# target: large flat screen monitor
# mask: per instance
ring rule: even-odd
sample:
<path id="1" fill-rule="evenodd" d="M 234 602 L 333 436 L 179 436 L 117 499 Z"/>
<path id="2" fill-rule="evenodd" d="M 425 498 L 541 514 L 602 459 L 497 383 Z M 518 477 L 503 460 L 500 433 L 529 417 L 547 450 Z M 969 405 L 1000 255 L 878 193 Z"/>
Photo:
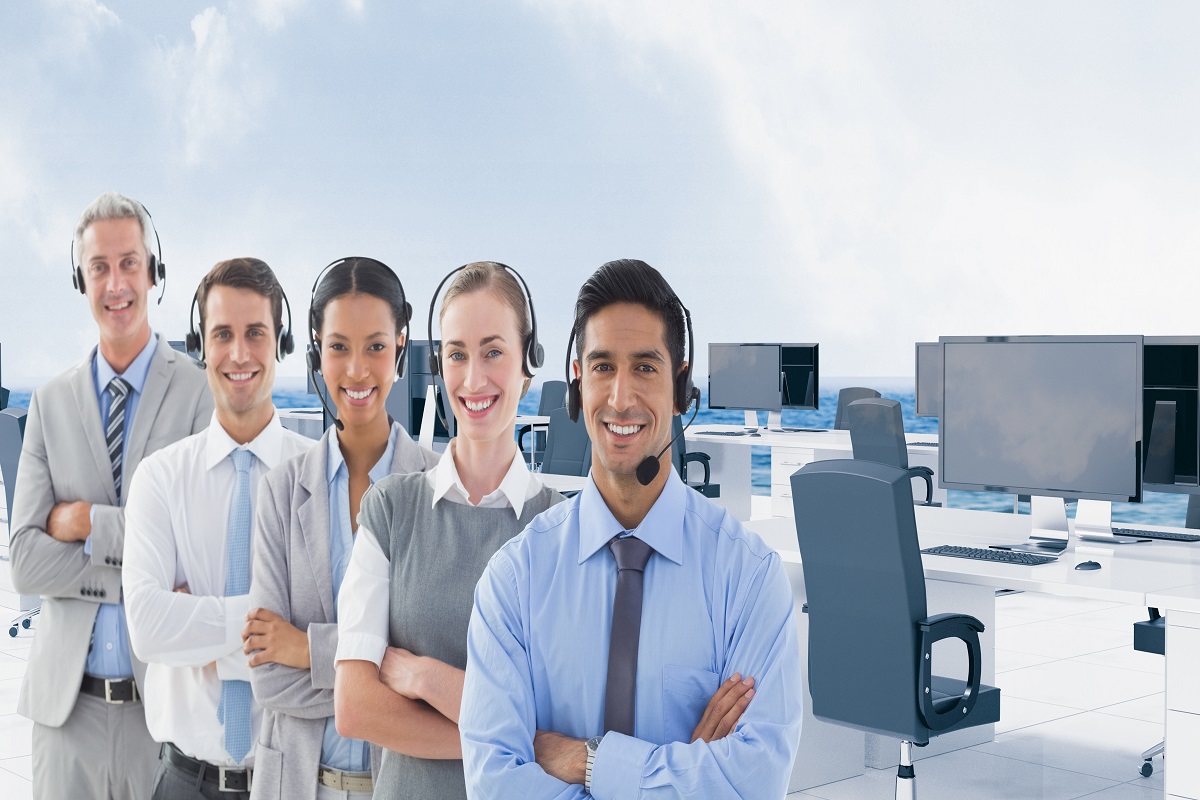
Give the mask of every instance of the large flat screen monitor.
<path id="1" fill-rule="evenodd" d="M 939 342 L 917 342 L 915 348 L 915 415 L 919 417 L 940 417 L 941 391 L 942 376 L 941 347 Z"/>
<path id="2" fill-rule="evenodd" d="M 710 408 L 752 411 L 782 411 L 782 378 L 781 347 L 777 344 L 727 344 L 709 343 L 709 379 L 708 402 Z"/>
<path id="3" fill-rule="evenodd" d="M 781 368 L 783 375 L 783 384 L 781 405 L 783 409 L 817 410 L 819 402 L 819 346 L 815 343 L 785 343 L 780 345 L 781 351 Z"/>
<path id="4" fill-rule="evenodd" d="M 1144 342 L 1143 391 L 1143 438 L 1145 450 L 1143 487 L 1145 491 L 1200 494 L 1200 402 L 1200 337 L 1146 337 Z"/>
<path id="5" fill-rule="evenodd" d="M 939 481 L 944 488 L 1100 500 L 1137 502 L 1141 500 L 1142 388 L 1142 336 L 1083 336 L 1073 337 L 942 337 L 943 387 L 940 422 Z"/>

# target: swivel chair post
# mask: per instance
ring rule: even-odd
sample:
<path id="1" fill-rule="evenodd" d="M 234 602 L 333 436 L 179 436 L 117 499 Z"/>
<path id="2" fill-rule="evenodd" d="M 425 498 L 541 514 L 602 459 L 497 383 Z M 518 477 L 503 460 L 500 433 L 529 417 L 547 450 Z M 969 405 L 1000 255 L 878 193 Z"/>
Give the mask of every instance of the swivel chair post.
<path id="1" fill-rule="evenodd" d="M 915 770 L 912 762 L 911 751 L 912 743 L 908 741 L 900 741 L 901 749 L 896 781 L 896 789 L 895 794 L 896 800 L 916 800 Z"/>

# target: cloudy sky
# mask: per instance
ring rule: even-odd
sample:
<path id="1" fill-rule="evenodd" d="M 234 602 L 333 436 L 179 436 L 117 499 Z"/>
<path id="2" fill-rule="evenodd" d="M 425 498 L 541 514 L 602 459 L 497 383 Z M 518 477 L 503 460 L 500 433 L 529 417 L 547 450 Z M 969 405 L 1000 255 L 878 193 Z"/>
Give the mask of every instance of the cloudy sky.
<path id="1" fill-rule="evenodd" d="M 424 323 L 430 294 L 444 272 L 471 259 L 500 259 L 523 271 L 533 290 L 552 374 L 558 375 L 576 288 L 591 270 L 612 257 L 641 257 L 662 270 L 694 313 L 702 374 L 708 341 L 820 341 L 825 375 L 912 375 L 913 342 L 951 334 L 1113 333 L 1200 334 L 1196 297 L 1200 256 L 1200 48 L 1200 5 L 1176 2 L 725 2 L 721 0 L 538 0 L 460 4 L 366 0 L 218 0 L 214 3 L 0 2 L 0 335 L 5 385 L 28 386 L 80 359 L 97 337 L 85 300 L 70 289 L 68 248 L 75 217 L 98 193 L 112 188 L 144 200 L 159 226 L 169 277 L 165 300 L 150 313 L 154 328 L 181 339 L 194 284 L 214 262 L 235 255 L 260 255 L 277 269 L 302 319 L 312 281 L 323 264 L 348 254 L 377 256 L 398 270 Z M 292 358 L 281 374 L 301 375 L 301 358 Z"/>

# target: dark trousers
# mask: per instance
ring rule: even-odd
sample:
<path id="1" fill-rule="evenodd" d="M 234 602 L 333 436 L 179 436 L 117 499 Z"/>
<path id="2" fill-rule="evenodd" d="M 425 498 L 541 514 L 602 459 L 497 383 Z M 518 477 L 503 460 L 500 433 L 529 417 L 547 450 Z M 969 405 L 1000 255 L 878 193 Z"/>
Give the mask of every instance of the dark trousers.
<path id="1" fill-rule="evenodd" d="M 213 783 L 200 781 L 194 776 L 190 776 L 174 765 L 160 759 L 155 777 L 152 800 L 249 800 L 250 792 L 221 792 Z"/>

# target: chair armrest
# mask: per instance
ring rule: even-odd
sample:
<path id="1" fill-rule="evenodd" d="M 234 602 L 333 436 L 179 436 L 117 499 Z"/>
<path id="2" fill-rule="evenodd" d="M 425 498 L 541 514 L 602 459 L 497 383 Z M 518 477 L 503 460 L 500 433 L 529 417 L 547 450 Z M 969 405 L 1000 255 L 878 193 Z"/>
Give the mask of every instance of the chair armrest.
<path id="1" fill-rule="evenodd" d="M 687 465 L 691 462 L 701 463 L 704 471 L 704 477 L 702 483 L 706 484 L 710 483 L 710 465 L 711 459 L 709 454 L 701 452 L 690 452 L 684 454 L 683 459 L 684 475 L 682 476 L 686 483 Z"/>
<path id="2" fill-rule="evenodd" d="M 921 665 L 919 685 L 920 714 L 926 726 L 933 730 L 944 730 L 956 724 L 971 712 L 977 702 L 981 683 L 981 648 L 978 635 L 986 629 L 981 621 L 969 615 L 945 613 L 917 621 L 921 632 Z M 932 693 L 932 647 L 935 642 L 951 638 L 959 639 L 966 645 L 968 653 L 968 675 L 966 679 L 967 686 L 958 702 L 953 707 L 941 712 L 936 710 Z"/>
<path id="3" fill-rule="evenodd" d="M 532 430 L 532 425 L 524 425 L 519 428 L 517 433 L 518 449 L 524 451 L 524 436 Z"/>
<path id="4" fill-rule="evenodd" d="M 926 485 L 926 498 L 922 505 L 932 505 L 932 500 L 933 490 L 932 479 L 934 474 L 932 468 L 921 466 L 910 467 L 907 471 L 910 476 L 916 478 L 918 477 L 923 479 Z"/>

